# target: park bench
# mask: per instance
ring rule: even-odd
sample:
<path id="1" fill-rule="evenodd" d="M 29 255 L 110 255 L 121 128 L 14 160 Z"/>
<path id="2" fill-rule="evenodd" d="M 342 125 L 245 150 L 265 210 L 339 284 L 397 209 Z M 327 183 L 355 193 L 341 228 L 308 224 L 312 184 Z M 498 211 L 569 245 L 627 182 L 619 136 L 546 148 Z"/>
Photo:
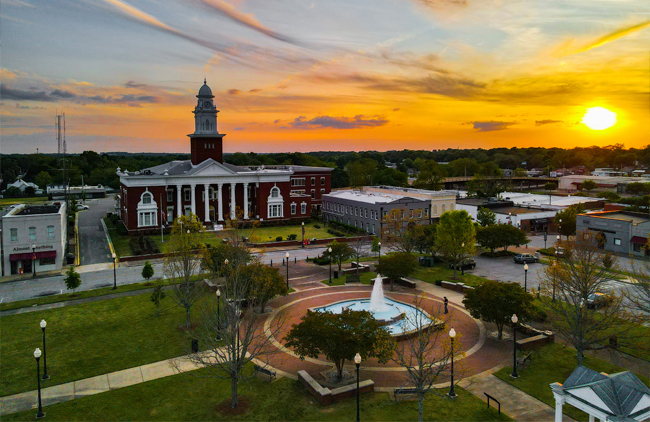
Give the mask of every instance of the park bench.
<path id="1" fill-rule="evenodd" d="M 417 389 L 414 387 L 403 387 L 399 388 L 395 388 L 393 392 L 396 399 L 398 395 L 413 395 L 417 394 Z"/>
<path id="2" fill-rule="evenodd" d="M 520 368 L 525 369 L 525 366 L 526 362 L 532 361 L 531 355 L 532 357 L 532 352 L 529 352 L 525 357 L 517 359 L 517 366 Z"/>
<path id="3" fill-rule="evenodd" d="M 276 372 L 260 366 L 258 365 L 254 365 L 255 374 L 256 373 L 261 373 L 265 375 L 269 376 L 269 380 L 271 383 L 273 379 L 277 379 L 276 376 Z"/>

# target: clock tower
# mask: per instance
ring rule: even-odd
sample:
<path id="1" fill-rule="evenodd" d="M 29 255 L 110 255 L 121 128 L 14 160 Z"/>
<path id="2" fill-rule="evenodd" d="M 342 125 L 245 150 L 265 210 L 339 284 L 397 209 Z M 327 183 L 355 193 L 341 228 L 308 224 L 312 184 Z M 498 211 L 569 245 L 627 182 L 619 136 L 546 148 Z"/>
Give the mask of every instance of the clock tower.
<path id="1" fill-rule="evenodd" d="M 223 162 L 222 138 L 226 135 L 218 133 L 217 126 L 217 113 L 219 112 L 214 104 L 212 92 L 204 79 L 204 84 L 200 89 L 197 96 L 198 100 L 197 104 L 193 112 L 195 116 L 195 130 L 193 134 L 188 135 L 191 140 L 191 161 L 193 165 L 197 165 L 209 158 L 221 163 Z"/>

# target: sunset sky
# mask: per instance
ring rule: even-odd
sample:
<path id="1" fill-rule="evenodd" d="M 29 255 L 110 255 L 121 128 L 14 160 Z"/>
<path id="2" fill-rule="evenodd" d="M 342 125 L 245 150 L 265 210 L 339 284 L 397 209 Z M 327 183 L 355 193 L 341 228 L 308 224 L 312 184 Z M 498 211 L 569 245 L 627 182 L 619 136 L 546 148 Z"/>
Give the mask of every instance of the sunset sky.
<path id="1" fill-rule="evenodd" d="M 0 12 L 2 153 L 56 152 L 54 117 L 57 110 L 66 112 L 68 151 L 188 152 L 196 94 L 206 77 L 220 111 L 218 128 L 225 136 L 225 151 L 285 152 L 289 151 L 477 148 L 542 146 L 563 148 L 621 143 L 628 147 L 643 147 L 650 143 L 650 0 L 127 0 L 3 0 Z M 595 131 L 580 123 L 588 107 L 602 107 L 617 114 L 615 126 Z"/>

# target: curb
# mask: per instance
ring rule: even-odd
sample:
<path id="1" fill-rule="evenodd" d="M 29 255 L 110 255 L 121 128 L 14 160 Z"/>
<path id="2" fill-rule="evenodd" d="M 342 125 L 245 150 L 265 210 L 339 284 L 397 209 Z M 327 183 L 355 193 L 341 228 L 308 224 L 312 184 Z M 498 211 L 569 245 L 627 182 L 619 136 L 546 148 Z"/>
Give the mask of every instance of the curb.
<path id="1" fill-rule="evenodd" d="M 112 256 L 114 255 L 116 257 L 116 261 L 119 262 L 119 257 L 116 253 L 111 238 L 104 220 L 102 217 L 101 222 L 102 226 L 106 237 L 110 252 L 111 252 Z"/>
<path id="2" fill-rule="evenodd" d="M 79 212 L 76 212 L 75 217 L 74 235 L 75 239 L 75 266 L 79 266 L 80 265 L 79 238 L 78 224 L 79 220 Z"/>

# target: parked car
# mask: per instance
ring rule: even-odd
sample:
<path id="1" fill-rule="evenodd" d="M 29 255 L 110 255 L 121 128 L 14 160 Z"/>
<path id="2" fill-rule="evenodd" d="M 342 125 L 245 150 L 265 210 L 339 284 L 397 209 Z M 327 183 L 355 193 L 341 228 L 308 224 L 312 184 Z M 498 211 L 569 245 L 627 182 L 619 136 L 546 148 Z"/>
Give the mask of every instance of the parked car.
<path id="1" fill-rule="evenodd" d="M 76 208 L 78 211 L 83 210 L 88 210 L 89 208 L 89 206 L 84 204 L 77 204 Z"/>
<path id="2" fill-rule="evenodd" d="M 475 260 L 471 259 L 466 259 L 462 261 L 463 262 L 457 264 L 456 267 L 457 270 L 462 270 L 473 269 L 477 266 Z M 449 263 L 449 268 L 453 269 L 454 268 L 454 264 L 453 263 Z"/>
<path id="3" fill-rule="evenodd" d="M 514 262 L 517 263 L 521 264 L 530 263 L 535 263 L 539 262 L 539 258 L 534 255 L 528 253 L 525 253 L 521 254 L 516 254 L 514 257 Z"/>
<path id="4" fill-rule="evenodd" d="M 600 307 L 607 306 L 611 303 L 613 299 L 611 295 L 606 293 L 600 292 L 596 292 L 589 295 L 587 299 L 587 308 L 596 308 Z"/>

